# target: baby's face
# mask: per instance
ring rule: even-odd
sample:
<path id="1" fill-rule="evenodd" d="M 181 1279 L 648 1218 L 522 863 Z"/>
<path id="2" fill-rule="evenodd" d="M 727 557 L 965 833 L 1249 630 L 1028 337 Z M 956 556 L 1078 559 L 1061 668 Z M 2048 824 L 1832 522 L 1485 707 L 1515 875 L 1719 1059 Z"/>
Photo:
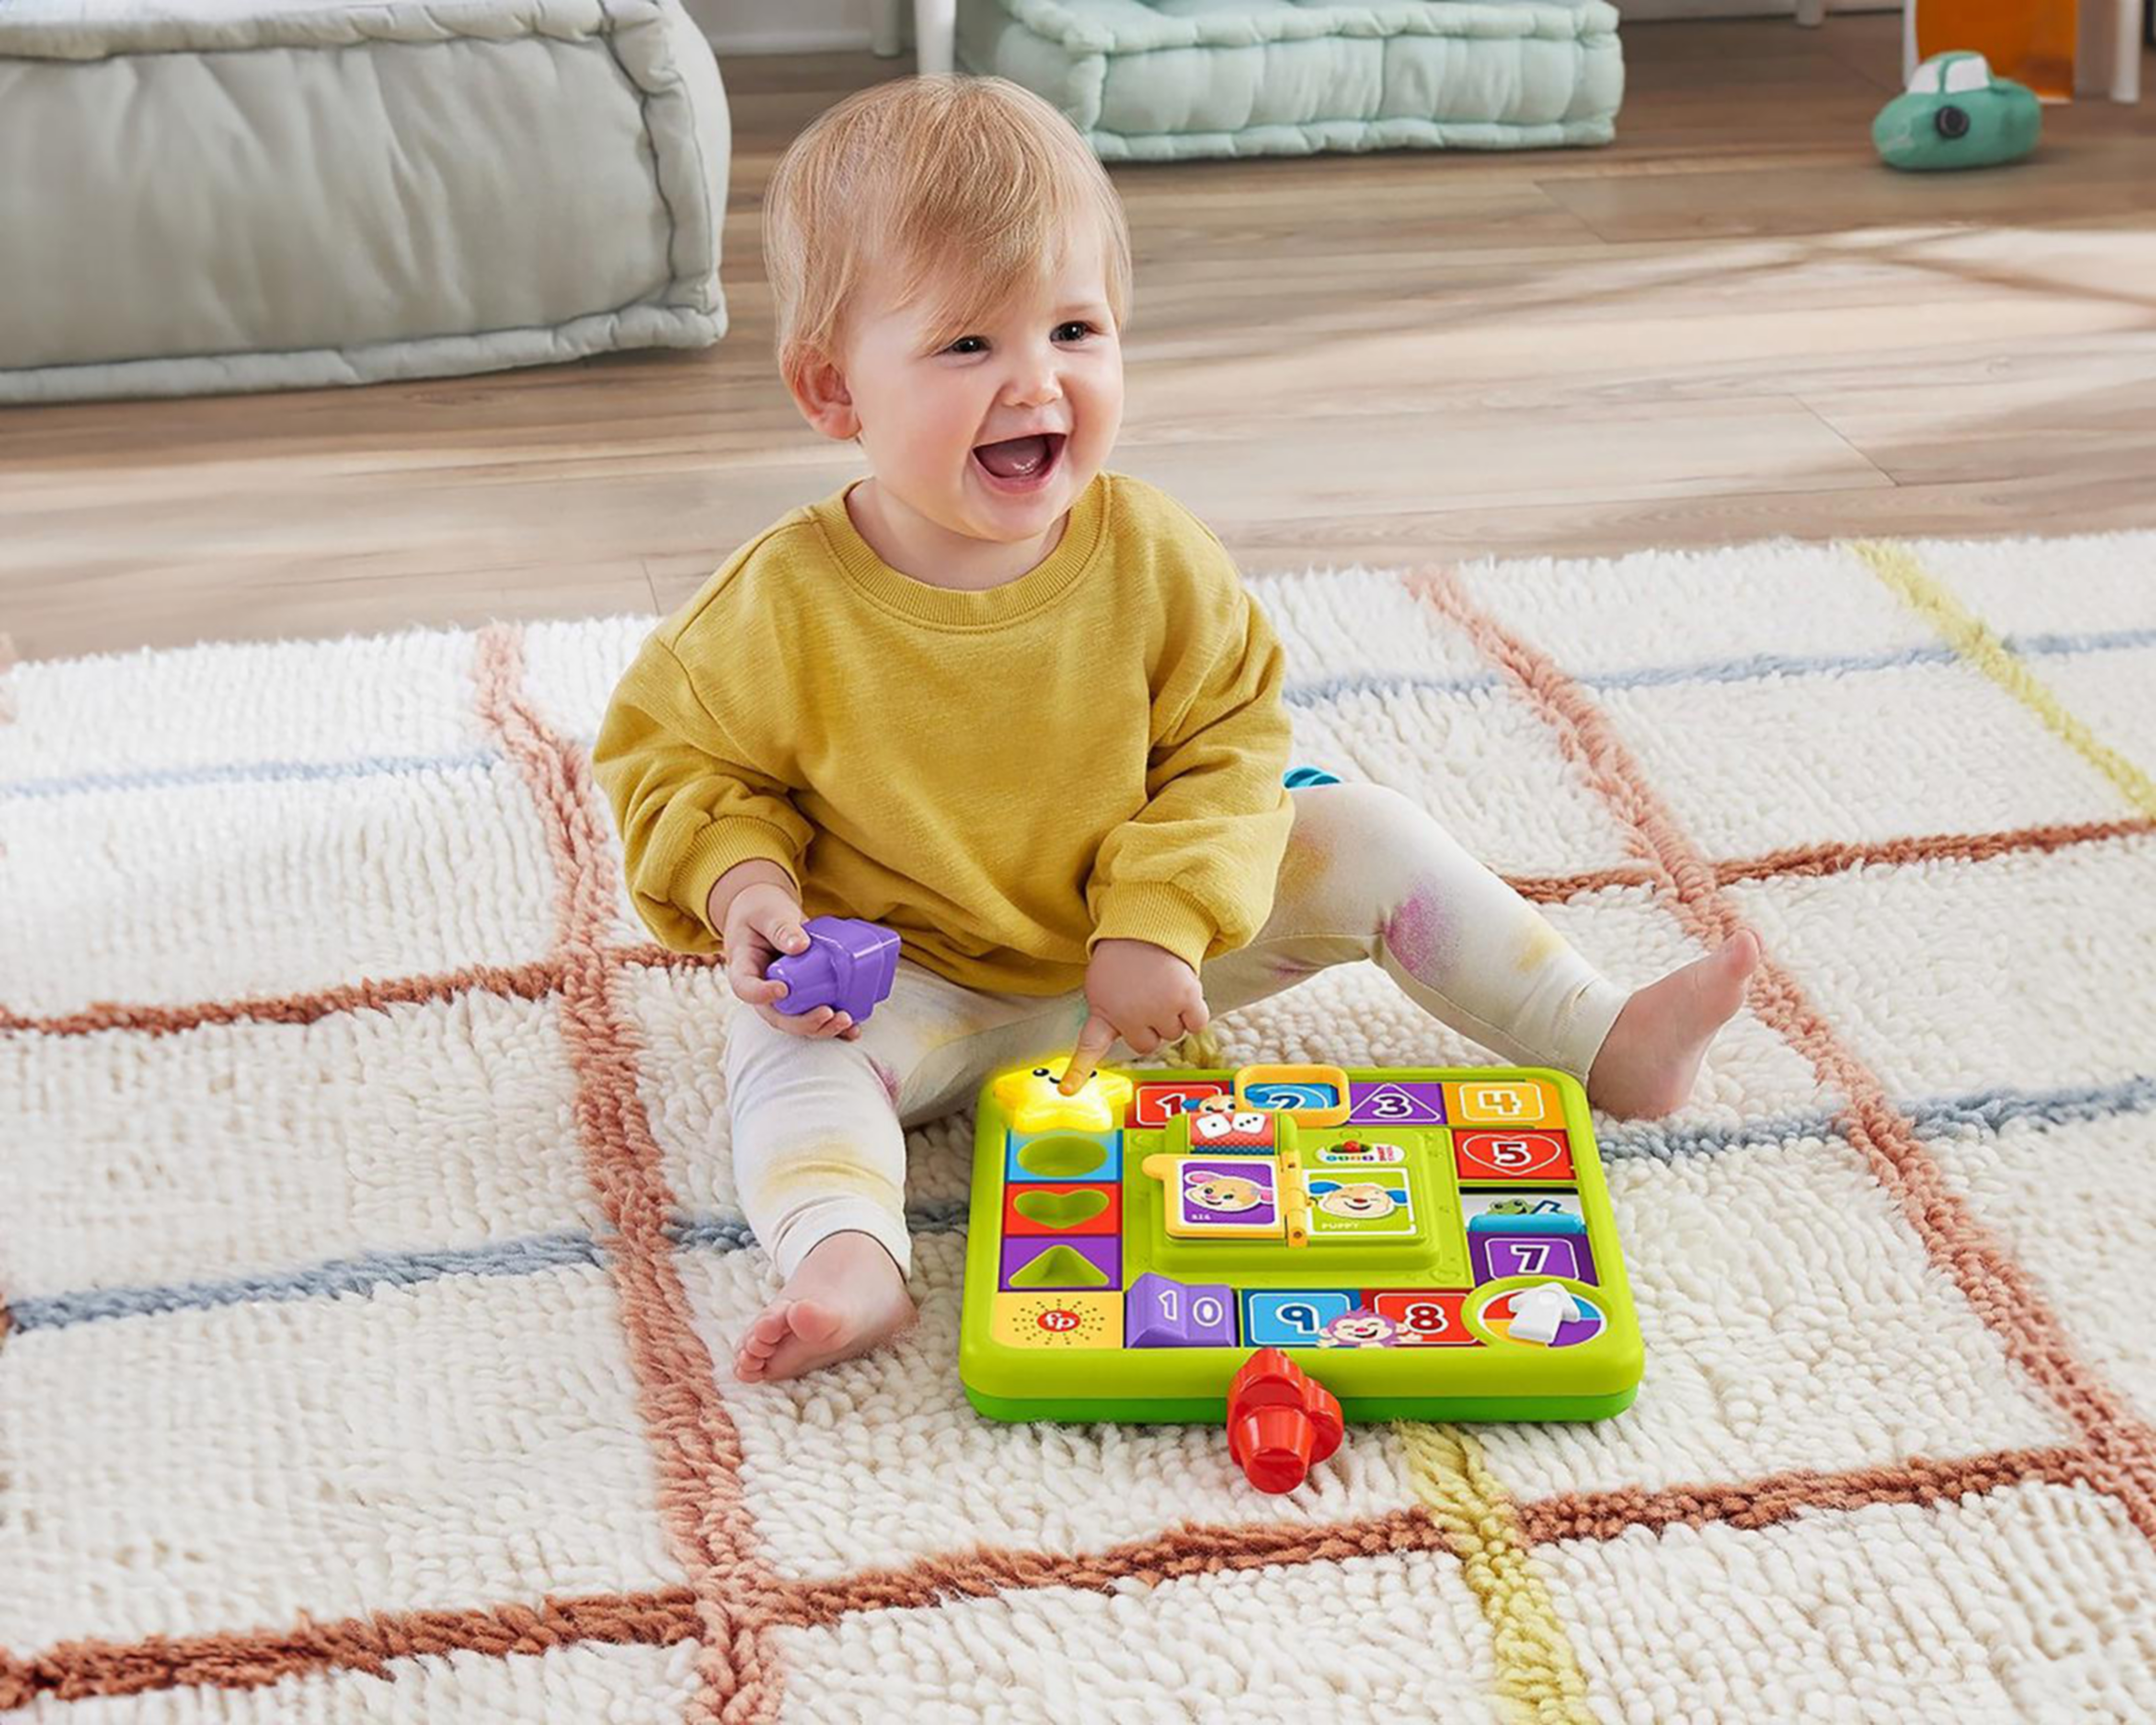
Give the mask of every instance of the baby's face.
<path id="1" fill-rule="evenodd" d="M 1048 288 L 980 318 L 947 343 L 927 326 L 925 308 L 896 306 L 872 290 L 850 334 L 845 382 L 860 421 L 860 440 L 884 492 L 948 532 L 1009 544 L 1045 534 L 1098 474 L 1118 433 L 1123 396 L 1120 344 L 1107 300 L 1103 264 L 1097 243 L 1076 244 Z"/>

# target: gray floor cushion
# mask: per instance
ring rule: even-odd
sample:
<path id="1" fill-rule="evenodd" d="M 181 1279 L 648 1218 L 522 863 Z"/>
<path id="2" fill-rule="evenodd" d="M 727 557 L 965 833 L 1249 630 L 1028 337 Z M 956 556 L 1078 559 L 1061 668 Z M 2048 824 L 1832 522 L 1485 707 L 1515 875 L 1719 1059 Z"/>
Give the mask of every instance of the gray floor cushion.
<path id="1" fill-rule="evenodd" d="M 1624 90 L 1617 10 L 1602 0 L 1498 0 L 1498 4 L 1407 0 L 1364 5 L 1318 4 L 1318 0 L 960 0 L 957 50 L 962 69 L 1005 74 L 1055 102 L 1107 161 L 1424 147 L 1497 149 L 1608 143 Z"/>
<path id="2" fill-rule="evenodd" d="M 716 269 L 730 141 L 725 98 L 709 46 L 674 0 L 0 0 L 0 402 L 311 386 L 468 372 L 635 347 L 703 346 L 725 330 Z"/>

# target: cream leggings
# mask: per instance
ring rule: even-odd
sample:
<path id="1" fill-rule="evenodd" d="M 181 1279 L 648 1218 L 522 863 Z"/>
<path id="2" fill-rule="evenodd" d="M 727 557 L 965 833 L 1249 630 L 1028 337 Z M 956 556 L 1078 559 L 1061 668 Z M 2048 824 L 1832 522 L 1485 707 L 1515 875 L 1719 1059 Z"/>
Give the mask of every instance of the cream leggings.
<path id="1" fill-rule="evenodd" d="M 1331 965 L 1373 959 L 1425 1010 L 1512 1063 L 1553 1065 L 1584 1077 L 1626 998 L 1558 936 L 1535 909 L 1460 847 L 1434 819 L 1399 793 L 1365 784 L 1301 788 L 1270 921 L 1248 946 L 1207 963 L 1201 975 L 1209 1009 L 1216 1016 L 1276 993 Z M 871 1235 L 907 1270 L 911 1250 L 903 1216 L 904 1129 L 968 1104 L 988 1078 L 1013 1065 L 1069 1052 L 1086 1012 L 1082 995 L 1024 996 L 970 990 L 902 961 L 892 991 L 854 1041 L 793 1038 L 742 1009 L 731 1019 L 726 1060 L 737 1182 L 750 1224 L 785 1278 L 820 1240 L 844 1230 Z"/>

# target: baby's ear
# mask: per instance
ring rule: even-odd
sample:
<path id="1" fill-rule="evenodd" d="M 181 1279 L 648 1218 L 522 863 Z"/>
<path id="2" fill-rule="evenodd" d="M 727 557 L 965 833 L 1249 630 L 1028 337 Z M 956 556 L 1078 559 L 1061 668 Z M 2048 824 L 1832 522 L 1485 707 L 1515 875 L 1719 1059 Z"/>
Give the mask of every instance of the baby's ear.
<path id="1" fill-rule="evenodd" d="M 831 358 L 809 349 L 791 357 L 783 368 L 785 383 L 799 411 L 812 427 L 834 440 L 848 440 L 858 436 L 861 425 L 843 375 Z"/>

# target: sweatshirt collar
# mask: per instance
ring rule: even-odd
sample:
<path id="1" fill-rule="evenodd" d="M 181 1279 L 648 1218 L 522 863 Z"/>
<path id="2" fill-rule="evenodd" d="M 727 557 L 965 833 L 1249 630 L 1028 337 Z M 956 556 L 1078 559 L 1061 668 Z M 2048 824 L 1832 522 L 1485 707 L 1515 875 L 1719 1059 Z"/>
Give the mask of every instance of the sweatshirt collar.
<path id="1" fill-rule="evenodd" d="M 857 480 L 809 509 L 834 559 L 856 587 L 882 608 L 925 624 L 945 629 L 989 629 L 1012 624 L 1055 599 L 1084 572 L 1104 543 L 1110 505 L 1109 475 L 1102 471 L 1074 501 L 1061 538 L 1047 559 L 1017 578 L 983 590 L 955 590 L 934 586 L 902 573 L 883 561 L 855 527 L 844 501 Z"/>

